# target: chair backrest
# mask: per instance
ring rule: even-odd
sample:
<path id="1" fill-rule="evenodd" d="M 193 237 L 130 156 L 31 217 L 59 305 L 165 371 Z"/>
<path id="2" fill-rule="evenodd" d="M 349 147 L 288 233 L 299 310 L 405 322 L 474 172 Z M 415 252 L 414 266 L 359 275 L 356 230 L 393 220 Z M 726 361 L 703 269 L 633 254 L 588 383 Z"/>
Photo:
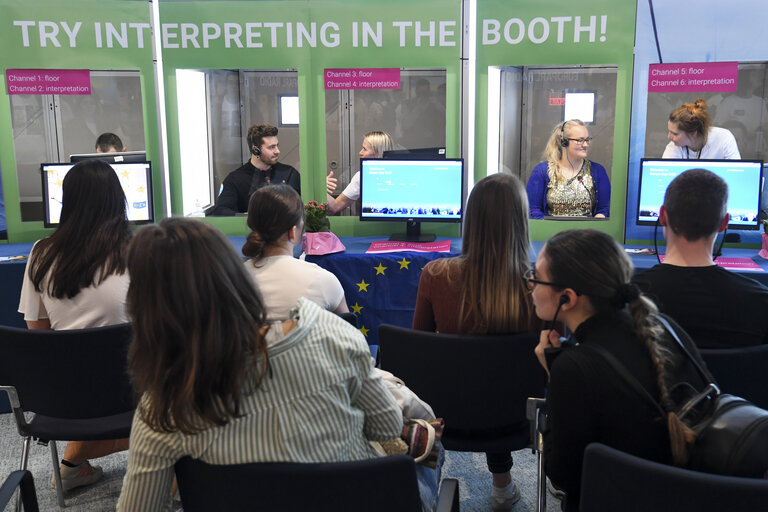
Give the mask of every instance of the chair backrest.
<path id="1" fill-rule="evenodd" d="M 350 312 L 345 312 L 347 313 L 339 313 L 338 315 L 343 319 L 349 323 L 354 327 L 357 328 L 358 326 L 357 321 L 358 323 L 357 317 L 354 313 Z"/>
<path id="2" fill-rule="evenodd" d="M 764 510 L 768 501 L 768 480 L 733 477 L 702 473 L 645 460 L 598 443 L 593 443 L 586 447 L 583 464 L 580 508 L 581 512 L 601 512 L 609 510 L 671 512 L 696 512 L 704 510 L 727 510 L 731 512 Z"/>
<path id="3" fill-rule="evenodd" d="M 283 512 L 365 510 L 369 512 L 420 511 L 421 507 L 414 461 L 410 456 L 402 455 L 350 462 L 330 463 L 255 463 L 232 465 L 212 465 L 186 456 L 176 463 L 175 469 L 185 512 L 220 510 L 251 510 Z"/>
<path id="4" fill-rule="evenodd" d="M 768 344 L 759 346 L 735 348 L 731 349 L 701 349 L 700 352 L 710 371 L 717 381 L 721 390 L 725 393 L 737 395 L 750 401 L 763 409 L 768 409 L 768 348 Z"/>
<path id="5" fill-rule="evenodd" d="M 526 412 L 527 397 L 544 397 L 546 376 L 533 351 L 538 342 L 536 334 L 528 333 L 512 335 L 468 335 L 440 334 L 381 324 L 379 330 L 381 367 L 397 376 L 422 399 L 431 405 L 437 416 L 444 418 L 446 447 L 450 449 L 450 438 L 458 432 L 503 432 L 511 427 L 524 427 L 525 443 L 528 439 Z"/>
<path id="6" fill-rule="evenodd" d="M 126 372 L 126 358 L 132 330 L 129 324 L 120 325 L 79 330 L 59 331 L 31 330 L 0 326 L 0 385 L 16 387 L 23 409 L 47 416 L 72 419 L 108 416 L 132 410 L 135 406 L 135 397 Z"/>

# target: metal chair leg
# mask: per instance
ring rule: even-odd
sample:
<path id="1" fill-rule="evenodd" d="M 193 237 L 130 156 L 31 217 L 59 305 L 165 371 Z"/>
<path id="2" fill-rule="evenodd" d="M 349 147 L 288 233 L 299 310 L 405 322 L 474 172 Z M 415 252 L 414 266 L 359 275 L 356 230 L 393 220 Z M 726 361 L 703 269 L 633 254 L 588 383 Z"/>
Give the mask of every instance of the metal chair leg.
<path id="1" fill-rule="evenodd" d="M 54 441 L 48 441 L 51 451 L 54 477 L 56 485 L 57 499 L 59 507 L 64 509 L 66 506 L 64 495 L 63 486 L 61 480 L 56 442 Z"/>
<path id="2" fill-rule="evenodd" d="M 537 493 L 536 512 L 546 512 L 546 500 L 547 490 L 543 456 L 543 436 L 541 426 L 543 419 L 544 412 L 542 410 L 546 405 L 546 399 L 528 397 L 527 401 L 526 416 L 530 423 L 531 431 L 532 451 L 537 454 Z"/>
<path id="3" fill-rule="evenodd" d="M 29 452 L 31 444 L 31 437 L 28 436 L 24 438 L 20 469 L 22 470 L 26 470 L 28 464 Z M 21 512 L 21 507 L 22 503 L 21 498 L 21 490 L 19 489 L 16 494 L 16 506 L 15 508 L 16 512 Z"/>

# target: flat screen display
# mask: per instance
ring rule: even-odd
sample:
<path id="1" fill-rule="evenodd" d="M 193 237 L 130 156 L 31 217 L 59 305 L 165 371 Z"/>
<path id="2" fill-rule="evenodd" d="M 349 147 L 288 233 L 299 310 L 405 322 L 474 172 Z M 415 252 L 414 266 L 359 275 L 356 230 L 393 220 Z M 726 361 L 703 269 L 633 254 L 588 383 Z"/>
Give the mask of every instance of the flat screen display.
<path id="1" fill-rule="evenodd" d="M 410 220 L 424 222 L 460 222 L 462 217 L 463 183 L 463 159 L 414 160 L 361 159 L 361 220 Z"/>
<path id="2" fill-rule="evenodd" d="M 70 155 L 70 163 L 76 163 L 83 160 L 99 159 L 109 163 L 136 162 L 143 162 L 147 161 L 145 151 L 132 151 L 130 152 L 93 153 L 75 154 Z"/>
<path id="3" fill-rule="evenodd" d="M 114 163 L 110 164 L 117 175 L 126 197 L 127 205 L 127 219 L 133 223 L 149 223 L 153 221 L 153 211 L 151 181 L 151 165 L 148 161 L 139 163 Z M 44 205 L 44 223 L 46 227 L 52 227 L 58 224 L 60 219 L 62 199 L 62 188 L 64 177 L 75 164 L 69 163 L 41 164 Z"/>
<path id="4" fill-rule="evenodd" d="M 728 229 L 757 229 L 762 185 L 763 162 L 758 160 L 688 160 L 666 159 L 641 159 L 638 206 L 636 221 L 637 225 L 653 225 L 657 220 L 667 187 L 675 177 L 690 169 L 702 168 L 710 171 L 722 178 L 727 184 L 729 189 L 728 212 L 731 217 Z"/>

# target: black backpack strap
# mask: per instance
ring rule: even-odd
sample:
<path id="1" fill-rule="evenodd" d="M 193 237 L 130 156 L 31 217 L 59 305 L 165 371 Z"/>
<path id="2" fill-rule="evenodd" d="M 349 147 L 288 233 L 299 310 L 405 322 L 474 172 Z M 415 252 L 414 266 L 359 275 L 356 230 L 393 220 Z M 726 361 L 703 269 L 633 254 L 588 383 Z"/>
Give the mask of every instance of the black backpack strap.
<path id="1" fill-rule="evenodd" d="M 659 321 L 665 329 L 677 343 L 684 354 L 694 366 L 701 376 L 705 383 L 715 385 L 712 377 L 709 373 L 691 353 L 687 346 L 682 340 L 665 315 L 659 314 L 657 317 Z"/>
<path id="2" fill-rule="evenodd" d="M 623 364 L 604 348 L 595 344 L 580 344 L 581 349 L 585 347 L 600 355 L 629 386 L 637 393 L 649 402 L 659 413 L 662 418 L 666 420 L 667 413 L 662 406 L 640 383 L 626 368 Z"/>

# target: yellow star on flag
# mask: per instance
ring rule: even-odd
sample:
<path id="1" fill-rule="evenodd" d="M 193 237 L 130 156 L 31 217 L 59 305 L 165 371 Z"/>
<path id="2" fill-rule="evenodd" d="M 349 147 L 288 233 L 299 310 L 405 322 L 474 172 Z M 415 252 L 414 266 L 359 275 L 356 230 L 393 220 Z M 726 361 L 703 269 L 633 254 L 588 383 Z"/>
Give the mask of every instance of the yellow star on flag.
<path id="1" fill-rule="evenodd" d="M 121 173 L 122 177 L 127 178 L 130 176 L 130 175 L 127 170 Z"/>
<path id="2" fill-rule="evenodd" d="M 139 193 L 143 193 L 145 190 L 146 189 L 142 186 L 139 186 L 137 190 Z"/>
<path id="3" fill-rule="evenodd" d="M 363 307 L 361 306 L 356 302 L 355 304 L 351 306 L 353 313 L 357 314 L 361 314 Z"/>
<path id="4" fill-rule="evenodd" d="M 410 261 L 409 261 L 404 258 L 396 262 L 399 263 L 400 267 L 400 269 L 409 269 L 408 266 L 410 263 Z"/>
<path id="5" fill-rule="evenodd" d="M 364 291 L 366 292 L 368 291 L 367 288 L 370 284 L 371 283 L 366 283 L 363 278 L 360 283 L 356 283 L 359 289 L 358 291 L 360 292 Z"/>
<path id="6" fill-rule="evenodd" d="M 63 181 L 61 179 L 57 179 L 56 184 L 57 187 L 61 188 L 63 185 Z"/>
<path id="7" fill-rule="evenodd" d="M 388 267 L 383 266 L 380 261 L 379 266 L 373 267 L 376 271 L 376 275 L 382 274 L 380 275 L 385 275 L 385 272 L 384 272 Z"/>
<path id="8" fill-rule="evenodd" d="M 359 329 L 366 338 L 368 335 L 369 330 L 367 327 L 366 329 L 364 325 Z"/>

